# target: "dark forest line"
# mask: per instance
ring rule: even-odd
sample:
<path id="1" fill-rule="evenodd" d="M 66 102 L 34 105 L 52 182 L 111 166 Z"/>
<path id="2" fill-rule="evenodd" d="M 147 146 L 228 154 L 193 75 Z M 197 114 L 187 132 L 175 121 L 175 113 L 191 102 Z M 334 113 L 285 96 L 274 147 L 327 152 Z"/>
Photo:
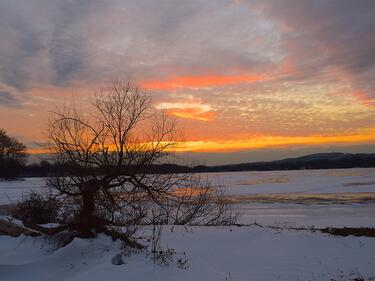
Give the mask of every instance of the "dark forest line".
<path id="1" fill-rule="evenodd" d="M 355 168 L 366 168 L 375 167 L 375 154 L 362 154 L 340 153 L 322 153 L 320 154 L 313 154 L 295 158 L 290 158 L 273 161 L 235 164 L 226 165 L 208 166 L 203 165 L 195 166 L 188 166 L 173 164 L 163 164 L 148 166 L 146 172 L 151 174 L 152 173 L 199 173 L 222 172 L 253 171 L 293 170 L 316 169 L 332 169 Z M 21 177 L 45 177 L 57 173 L 64 174 L 72 170 L 72 167 L 67 167 L 60 165 L 55 165 L 45 161 L 40 162 L 42 163 L 28 165 L 23 167 L 21 173 Z M 97 169 L 92 169 L 87 173 L 101 173 L 101 171 Z M 128 172 L 124 170 L 124 175 Z"/>

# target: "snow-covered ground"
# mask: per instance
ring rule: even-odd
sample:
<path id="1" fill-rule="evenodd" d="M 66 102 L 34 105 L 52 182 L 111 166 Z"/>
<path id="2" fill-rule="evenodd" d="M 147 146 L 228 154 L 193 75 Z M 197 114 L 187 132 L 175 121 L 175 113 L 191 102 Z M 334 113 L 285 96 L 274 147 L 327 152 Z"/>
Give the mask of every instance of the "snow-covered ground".
<path id="1" fill-rule="evenodd" d="M 368 202 L 361 199 L 363 195 L 372 195 L 375 199 L 375 169 L 368 169 L 313 170 L 287 171 L 245 172 L 214 173 L 202 175 L 209 178 L 217 186 L 222 186 L 228 195 L 236 196 L 240 198 L 246 198 L 246 196 L 264 196 L 263 202 L 253 202 L 246 200 L 237 206 L 238 210 L 241 214 L 241 223 L 251 223 L 255 221 L 264 224 L 286 223 L 290 224 L 321 227 L 332 226 L 340 227 L 347 226 L 375 226 L 375 201 Z M 41 178 L 27 178 L 23 181 L 0 181 L 0 205 L 15 202 L 21 198 L 23 194 L 33 190 L 41 191 L 46 190 L 45 181 Z M 354 202 L 342 204 L 335 199 L 341 196 L 347 196 Z M 293 198 L 297 199 L 287 203 L 280 203 L 275 196 L 282 195 L 284 199 Z M 314 196 L 313 202 L 297 201 Z M 329 198 L 326 196 L 334 196 L 334 200 Z"/>
<path id="2" fill-rule="evenodd" d="M 304 232 L 288 231 L 278 232 L 273 230 L 254 227 L 194 227 L 187 230 L 182 227 L 175 227 L 172 233 L 170 228 L 165 228 L 161 243 L 177 252 L 168 266 L 155 265 L 150 257 L 143 253 L 135 253 L 123 258 L 125 265 L 114 265 L 110 262 L 114 256 L 120 253 L 120 245 L 103 236 L 93 240 L 76 239 L 66 247 L 54 251 L 50 250 L 51 245 L 46 243 L 42 238 L 19 237 L 15 238 L 0 236 L 0 280 L 4 281 L 83 280 L 99 281 L 108 280 L 150 281 L 154 280 L 167 281 L 230 281 L 267 281 L 278 280 L 283 281 L 322 280 L 353 280 L 360 275 L 369 280 L 375 276 L 375 239 L 360 237 L 332 237 L 325 234 Z M 188 262 L 180 269 L 177 262 L 180 258 Z"/>
<path id="3" fill-rule="evenodd" d="M 0 236 L 0 281 L 46 280 L 61 281 L 86 280 L 175 281 L 253 281 L 269 281 L 278 280 L 293 281 L 322 280 L 349 281 L 361 276 L 366 280 L 375 280 L 375 239 L 366 237 L 337 237 L 317 232 L 299 231 L 279 231 L 255 226 L 247 227 L 194 227 L 190 228 L 166 226 L 163 231 L 162 240 L 162 247 L 174 249 L 173 261 L 167 266 L 155 265 L 150 257 L 144 253 L 134 253 L 123 258 L 125 264 L 113 265 L 111 261 L 121 250 L 120 244 L 102 235 L 92 240 L 76 238 L 71 244 L 57 250 L 49 243 L 42 238 Z M 288 171 L 260 172 L 217 173 L 208 175 L 215 185 L 221 185 L 228 194 L 236 197 L 259 195 L 265 196 L 265 201 L 252 203 L 245 200 L 236 206 L 242 214 L 240 220 L 244 223 L 256 222 L 267 225 L 282 224 L 312 226 L 375 226 L 375 202 L 361 201 L 343 204 L 335 200 L 318 200 L 331 194 L 342 195 L 349 194 L 354 198 L 358 195 L 375 193 L 375 169 L 350 169 L 344 170 Z M 44 180 L 39 178 L 29 178 L 22 181 L 0 182 L 0 205 L 12 203 L 20 199 L 24 193 L 33 190 L 46 191 Z M 272 196 L 280 194 L 287 198 L 291 197 L 318 195 L 313 202 L 278 201 Z M 188 262 L 181 269 L 178 265 L 178 259 Z"/>
<path id="4" fill-rule="evenodd" d="M 229 173 L 214 173 L 208 175 L 215 184 L 223 187 L 227 194 L 246 198 L 246 196 L 262 195 L 269 203 L 251 203 L 246 201 L 238 206 L 241 216 L 240 220 L 244 223 L 251 223 L 256 221 L 262 224 L 271 225 L 277 223 L 321 227 L 338 227 L 351 226 L 355 227 L 368 226 L 375 226 L 375 201 L 369 202 L 358 200 L 361 196 L 371 194 L 375 196 L 375 168 L 363 169 L 356 169 L 302 170 L 294 171 L 235 172 Z M 286 198 L 299 197 L 303 199 L 312 196 L 316 198 L 313 203 L 298 202 L 280 203 L 273 195 L 282 195 Z M 335 197 L 347 196 L 358 202 L 342 204 L 335 199 L 326 200 L 331 194 Z"/>
<path id="5" fill-rule="evenodd" d="M 355 169 L 338 169 L 316 170 L 269 171 L 234 172 L 224 173 L 213 173 L 207 175 L 212 179 L 216 185 L 223 185 L 229 194 L 238 195 L 258 194 L 291 193 L 314 194 L 327 193 L 369 192 L 375 192 L 375 168 L 357 168 Z"/>

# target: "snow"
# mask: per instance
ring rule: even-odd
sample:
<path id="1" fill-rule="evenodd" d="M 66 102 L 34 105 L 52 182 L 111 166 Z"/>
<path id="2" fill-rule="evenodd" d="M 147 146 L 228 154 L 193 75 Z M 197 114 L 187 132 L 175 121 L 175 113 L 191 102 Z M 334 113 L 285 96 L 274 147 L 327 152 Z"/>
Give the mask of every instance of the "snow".
<path id="1" fill-rule="evenodd" d="M 0 236 L 0 281 L 44 280 L 69 281 L 86 280 L 175 281 L 201 280 L 246 281 L 278 280 L 293 281 L 316 280 L 331 280 L 342 281 L 352 280 L 360 275 L 367 280 L 375 280 L 375 239 L 366 237 L 336 237 L 316 232 L 300 231 L 277 231 L 269 228 L 251 227 L 174 227 L 172 232 L 170 226 L 165 226 L 162 238 L 162 246 L 177 251 L 168 267 L 154 264 L 151 257 L 144 252 L 133 253 L 129 256 L 118 256 L 121 252 L 121 245 L 102 235 L 95 239 L 76 239 L 65 247 L 57 249 L 43 237 L 34 238 L 21 236 L 17 238 Z M 340 204 L 334 200 L 322 201 L 317 200 L 311 203 L 281 202 L 272 199 L 273 194 L 281 194 L 289 198 L 297 194 L 305 196 L 318 195 L 318 199 L 330 194 L 350 194 L 354 197 L 361 194 L 375 192 L 375 169 L 348 169 L 344 170 L 283 171 L 216 173 L 205 175 L 211 179 L 215 185 L 222 186 L 229 195 L 240 196 L 259 195 L 270 196 L 270 201 L 253 203 L 245 201 L 236 207 L 241 212 L 240 223 L 251 223 L 255 221 L 264 225 L 286 225 L 326 227 L 361 226 L 375 226 L 375 202 L 359 201 L 355 203 Z M 47 190 L 43 178 L 28 178 L 23 181 L 0 181 L 0 205 L 13 203 L 22 198 L 22 195 L 32 190 L 41 191 Z M 187 260 L 187 266 L 179 269 L 177 259 Z"/>
<path id="2" fill-rule="evenodd" d="M 16 202 L 22 199 L 22 196 L 32 191 L 40 191 L 42 192 L 47 190 L 45 179 L 43 178 L 29 177 L 31 178 L 27 178 L 19 180 L 0 180 L 0 205 L 5 204 L 11 204 Z"/>
<path id="3" fill-rule="evenodd" d="M 331 194 L 348 195 L 354 200 L 365 193 L 375 195 L 375 168 L 366 169 L 360 168 L 356 169 L 316 170 L 282 171 L 250 172 L 236 172 L 203 174 L 202 177 L 207 177 L 217 186 L 221 186 L 228 195 L 238 196 L 261 195 L 270 197 L 268 203 L 260 203 L 244 202 L 236 207 L 241 214 L 240 223 L 251 223 L 255 221 L 259 223 L 269 225 L 277 223 L 322 227 L 336 227 L 351 226 L 355 227 L 366 226 L 375 226 L 375 202 L 362 202 L 346 204 L 339 204 L 335 200 L 329 201 L 319 201 L 319 199 Z M 21 199 L 23 195 L 32 190 L 41 191 L 47 191 L 44 178 L 27 178 L 22 181 L 0 181 L 0 205 L 13 203 Z M 308 196 L 313 195 L 318 197 L 315 203 L 304 204 L 300 202 L 280 203 L 272 197 L 276 195 L 284 195 L 288 198 L 295 196 Z"/>
<path id="4" fill-rule="evenodd" d="M 333 237 L 326 234 L 290 231 L 277 232 L 273 230 L 254 227 L 194 227 L 187 230 L 183 227 L 174 227 L 173 233 L 169 227 L 165 227 L 162 242 L 165 247 L 173 248 L 177 252 L 168 266 L 155 265 L 150 257 L 141 252 L 122 257 L 125 263 L 121 265 L 113 265 L 111 260 L 120 253 L 120 243 L 111 241 L 108 237 L 102 236 L 92 240 L 84 239 L 76 239 L 65 247 L 51 252 L 49 243 L 40 238 L 21 237 L 15 238 L 0 236 L 0 279 L 6 281 L 39 280 L 62 280 L 123 280 L 142 281 L 161 280 L 166 281 L 203 280 L 208 281 L 227 280 L 258 281 L 283 280 L 287 281 L 300 280 L 352 280 L 359 274 L 366 278 L 375 278 L 374 254 L 375 250 L 375 239 L 360 237 Z M 186 269 L 178 268 L 176 261 L 182 257 L 188 260 Z M 181 254 L 186 251 L 186 256 Z"/>
<path id="5" fill-rule="evenodd" d="M 330 227 L 375 227 L 375 203 L 353 204 L 308 204 L 281 204 L 277 203 L 267 204 L 254 204 L 248 203 L 246 204 L 240 204 L 238 208 L 240 214 L 240 222 L 248 224 L 252 223 L 255 221 L 263 225 L 284 224 L 299 226 Z"/>
<path id="6" fill-rule="evenodd" d="M 355 169 L 339 169 L 317 170 L 268 171 L 232 172 L 202 174 L 203 178 L 207 177 L 215 186 L 220 186 L 224 188 L 227 194 L 232 195 L 267 194 L 297 193 L 302 194 L 319 194 L 342 193 L 352 193 L 375 192 L 375 168 L 357 168 Z M 0 181 L 0 204 L 8 204 L 21 198 L 23 194 L 33 190 L 46 190 L 45 178 L 26 178 L 26 179 L 11 181 Z"/>
<path id="7" fill-rule="evenodd" d="M 239 172 L 217 173 L 207 174 L 214 184 L 223 186 L 228 193 L 232 195 L 264 194 L 287 193 L 317 194 L 326 193 L 371 192 L 375 192 L 375 168 L 370 168 L 366 169 L 362 168 L 354 169 L 338 169 L 316 170 L 302 170 L 280 171 L 261 171 Z"/>

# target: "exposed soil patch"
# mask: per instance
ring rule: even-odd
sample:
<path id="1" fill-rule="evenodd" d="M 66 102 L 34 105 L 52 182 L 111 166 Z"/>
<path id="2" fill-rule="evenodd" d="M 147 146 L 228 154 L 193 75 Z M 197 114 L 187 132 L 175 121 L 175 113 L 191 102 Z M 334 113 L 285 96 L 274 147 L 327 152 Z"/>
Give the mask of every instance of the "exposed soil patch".
<path id="1" fill-rule="evenodd" d="M 0 205 L 0 215 L 10 215 L 12 210 L 14 207 L 14 205 L 10 204 L 6 205 Z"/>
<path id="2" fill-rule="evenodd" d="M 368 237 L 375 237 L 375 228 L 365 227 L 357 227 L 359 228 L 351 227 L 335 228 L 331 227 L 321 228 L 299 226 L 277 225 L 262 225 L 256 222 L 246 225 L 242 224 L 235 224 L 239 227 L 248 226 L 257 226 L 255 227 L 274 229 L 280 231 L 289 231 L 287 230 L 300 231 L 316 232 L 327 233 L 336 236 L 340 236 L 347 237 L 345 236 Z"/>
<path id="3" fill-rule="evenodd" d="M 225 199 L 232 203 L 282 203 L 305 204 L 345 204 L 362 203 L 366 203 L 375 202 L 375 192 L 363 192 L 361 193 L 323 193 L 319 194 L 297 193 L 278 193 L 262 194 L 240 195 L 227 196 Z"/>
<path id="4" fill-rule="evenodd" d="M 364 227 L 360 228 L 345 227 L 343 228 L 324 228 L 319 230 L 324 233 L 328 233 L 332 235 L 341 236 L 345 237 L 348 236 L 360 236 L 371 237 L 375 237 L 375 228 L 368 228 Z"/>
<path id="5" fill-rule="evenodd" d="M 370 185 L 371 187 L 371 185 L 375 186 L 375 182 L 352 182 L 350 183 L 346 183 L 342 185 L 346 187 L 359 186 L 366 186 Z"/>

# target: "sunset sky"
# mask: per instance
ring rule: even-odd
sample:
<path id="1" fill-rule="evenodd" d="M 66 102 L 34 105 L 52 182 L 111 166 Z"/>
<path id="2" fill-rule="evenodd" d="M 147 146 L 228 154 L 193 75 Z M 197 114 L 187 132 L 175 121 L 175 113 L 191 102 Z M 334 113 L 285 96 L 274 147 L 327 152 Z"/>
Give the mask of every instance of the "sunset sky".
<path id="1" fill-rule="evenodd" d="M 87 102 L 97 89 L 112 79 L 129 75 L 152 96 L 155 108 L 164 110 L 178 121 L 184 140 L 178 150 L 185 152 L 194 151 L 210 164 L 274 159 L 312 151 L 336 151 L 371 152 L 375 143 L 375 0 L 217 0 L 172 1 L 112 0 L 108 1 L 90 0 L 77 1 L 39 0 L 0 0 L 0 127 L 25 142 L 31 151 L 43 142 L 49 111 L 73 98 Z"/>

